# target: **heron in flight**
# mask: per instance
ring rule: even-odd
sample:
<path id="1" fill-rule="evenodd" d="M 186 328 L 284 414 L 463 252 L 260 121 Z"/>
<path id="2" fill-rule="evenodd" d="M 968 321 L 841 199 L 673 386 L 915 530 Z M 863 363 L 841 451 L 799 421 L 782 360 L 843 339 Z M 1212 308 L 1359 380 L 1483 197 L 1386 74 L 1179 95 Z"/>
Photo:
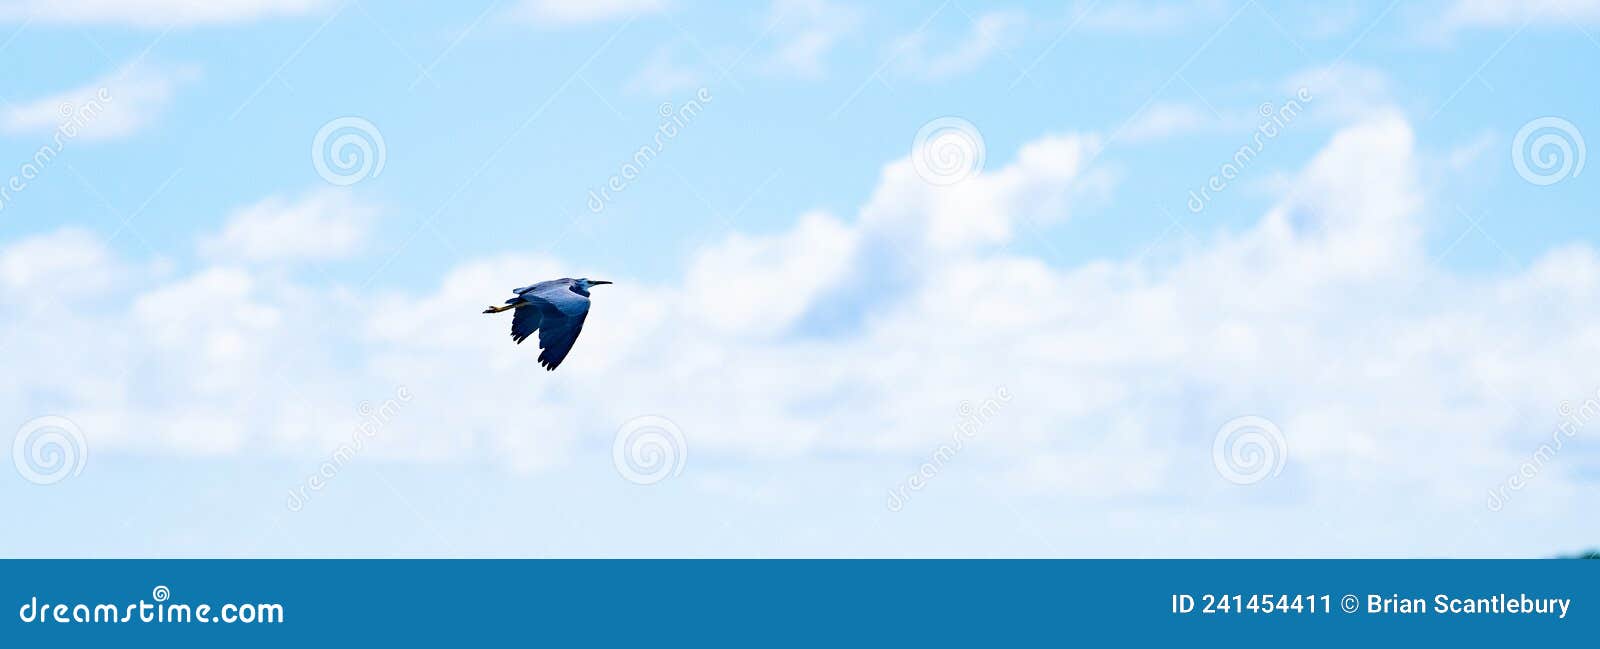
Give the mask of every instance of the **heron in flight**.
<path id="1" fill-rule="evenodd" d="M 581 331 L 590 306 L 590 287 L 613 283 L 599 280 L 563 278 L 539 283 L 513 290 L 516 296 L 507 300 L 504 306 L 489 306 L 483 313 L 496 313 L 515 309 L 511 332 L 512 339 L 519 344 L 538 330 L 541 351 L 538 362 L 549 371 L 555 370 L 569 353 Z"/>

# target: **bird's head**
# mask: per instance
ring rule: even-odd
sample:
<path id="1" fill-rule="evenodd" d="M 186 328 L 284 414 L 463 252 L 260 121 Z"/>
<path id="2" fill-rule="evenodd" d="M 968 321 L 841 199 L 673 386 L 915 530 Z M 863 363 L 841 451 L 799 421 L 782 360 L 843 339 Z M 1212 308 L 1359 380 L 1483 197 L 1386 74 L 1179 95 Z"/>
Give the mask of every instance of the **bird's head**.
<path id="1" fill-rule="evenodd" d="M 591 280 L 587 278 L 580 278 L 575 281 L 581 288 L 586 291 L 593 286 L 600 285 L 611 284 L 614 282 L 602 280 Z"/>

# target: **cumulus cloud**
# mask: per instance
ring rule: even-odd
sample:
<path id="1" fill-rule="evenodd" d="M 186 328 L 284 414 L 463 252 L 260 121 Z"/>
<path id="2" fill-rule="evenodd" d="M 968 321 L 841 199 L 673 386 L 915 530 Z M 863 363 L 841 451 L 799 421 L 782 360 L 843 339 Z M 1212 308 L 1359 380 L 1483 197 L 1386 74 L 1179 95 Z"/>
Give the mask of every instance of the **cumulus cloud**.
<path id="1" fill-rule="evenodd" d="M 668 3 L 664 0 L 525 0 L 513 11 L 519 16 L 539 24 L 558 27 L 585 25 L 622 20 L 661 12 L 667 9 Z"/>
<path id="2" fill-rule="evenodd" d="M 247 262 L 340 259 L 359 252 L 365 244 L 376 209 L 353 200 L 347 193 L 329 189 L 317 192 L 293 201 L 280 197 L 272 197 L 240 209 L 229 216 L 221 231 L 202 240 L 201 249 L 211 257 Z"/>
<path id="3" fill-rule="evenodd" d="M 0 283 L 13 304 L 23 304 L 46 295 L 71 297 L 104 289 L 119 270 L 117 261 L 91 231 L 77 228 L 65 228 L 54 232 L 17 241 L 0 251 Z"/>
<path id="4" fill-rule="evenodd" d="M 154 123 L 169 106 L 178 87 L 196 78 L 199 72 L 193 67 L 162 68 L 142 63 L 130 63 L 113 72 L 78 87 L 30 100 L 19 101 L 0 112 L 0 131 L 9 134 L 46 134 L 56 130 L 70 128 L 74 136 L 87 140 L 122 138 L 134 134 Z"/>
<path id="5" fill-rule="evenodd" d="M 1022 147 L 1013 163 L 948 186 L 932 186 L 919 176 L 909 158 L 891 163 L 884 170 L 877 189 L 862 210 L 862 219 L 875 230 L 903 245 L 953 251 L 1009 241 L 1020 218 L 1053 223 L 1070 215 L 1073 192 L 1101 185 L 1104 179 L 1085 175 L 1084 164 L 1099 148 L 1097 136 L 1070 134 L 1041 138 Z"/>
<path id="6" fill-rule="evenodd" d="M 828 291 L 837 288 L 846 279 L 859 243 L 859 232 L 823 212 L 804 215 L 792 231 L 764 238 L 735 234 L 699 253 L 685 276 L 687 304 L 718 332 L 740 334 L 781 334 Z"/>
<path id="7" fill-rule="evenodd" d="M 304 15 L 328 7 L 328 0 L 211 0 L 199 2 L 190 0 L 0 0 L 0 19 L 15 21 L 28 20 L 47 23 L 84 24 L 125 24 L 154 28 L 241 23 L 272 17 Z"/>
<path id="8" fill-rule="evenodd" d="M 948 437 L 963 403 L 1006 389 L 1010 399 L 961 458 L 962 468 L 1022 497 L 1033 494 L 1073 505 L 1074 515 L 1205 511 L 1184 530 L 1215 540 L 1268 532 L 1273 543 L 1233 550 L 1296 554 L 1349 552 L 1324 530 L 1263 524 L 1286 511 L 1315 511 L 1355 534 L 1377 534 L 1418 511 L 1465 516 L 1484 512 L 1484 495 L 1519 465 L 1558 424 L 1558 405 L 1594 394 L 1593 377 L 1571 358 L 1600 354 L 1600 255 L 1582 245 L 1551 251 L 1522 271 L 1494 277 L 1461 277 L 1435 264 L 1425 242 L 1428 210 L 1411 125 L 1391 110 L 1339 131 L 1293 177 L 1294 189 L 1245 230 L 1208 235 L 1203 246 L 1063 267 L 1009 249 L 1024 218 L 1060 223 L 1093 170 L 1085 167 L 1096 137 L 1055 135 L 1025 145 L 1010 163 L 946 188 L 922 182 L 907 159 L 889 163 L 869 200 L 854 215 L 807 214 L 788 230 L 763 235 L 733 234 L 699 252 L 680 280 L 618 277 L 550 257 L 515 254 L 468 262 L 445 273 L 436 286 L 352 295 L 351 287 L 306 285 L 291 277 L 222 262 L 171 278 L 109 253 L 85 232 L 67 231 L 17 241 L 0 250 L 1 307 L 17 317 L 14 371 L 0 377 L 0 405 L 9 410 L 47 408 L 75 418 L 102 448 L 184 453 L 327 452 L 356 421 L 358 401 L 385 398 L 403 384 L 414 397 L 371 453 L 378 458 L 495 462 L 530 472 L 567 464 L 588 445 L 605 445 L 620 422 L 645 413 L 669 417 L 686 431 L 697 461 L 870 457 L 888 488 Z M 477 313 L 522 280 L 577 274 L 617 279 L 597 294 L 583 337 L 561 371 L 546 374 L 506 338 L 507 320 Z M 1245 490 L 1219 479 L 1210 456 L 1216 428 L 1241 414 L 1269 417 L 1283 429 L 1290 459 L 1279 479 Z M 1593 455 L 1579 445 L 1545 469 L 1517 504 L 1527 513 L 1569 512 L 1583 499 Z M 81 273 L 112 297 L 25 310 L 22 304 Z M 27 269 L 54 248 L 77 260 L 60 276 Z M 86 378 L 58 349 L 95 356 L 98 370 Z"/>

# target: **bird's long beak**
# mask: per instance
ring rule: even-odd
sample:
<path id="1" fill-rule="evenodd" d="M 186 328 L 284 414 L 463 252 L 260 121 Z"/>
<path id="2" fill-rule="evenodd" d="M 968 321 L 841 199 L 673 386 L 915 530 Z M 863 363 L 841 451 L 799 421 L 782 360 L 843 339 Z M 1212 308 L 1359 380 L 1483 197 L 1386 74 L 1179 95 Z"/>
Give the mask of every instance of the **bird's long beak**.
<path id="1" fill-rule="evenodd" d="M 593 285 L 614 284 L 610 281 L 598 280 L 591 280 L 589 285 Z"/>

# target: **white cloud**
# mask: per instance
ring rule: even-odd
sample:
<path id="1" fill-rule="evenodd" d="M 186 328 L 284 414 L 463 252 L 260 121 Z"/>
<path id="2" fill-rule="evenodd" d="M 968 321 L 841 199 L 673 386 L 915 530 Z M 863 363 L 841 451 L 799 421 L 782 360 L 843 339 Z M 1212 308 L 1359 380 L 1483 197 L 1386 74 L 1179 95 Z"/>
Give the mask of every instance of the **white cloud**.
<path id="1" fill-rule="evenodd" d="M 1459 34 L 1492 30 L 1505 33 L 1526 28 L 1565 28 L 1569 27 L 1600 26 L 1600 0 L 1529 0 L 1520 2 L 1505 0 L 1455 0 L 1444 5 L 1437 6 L 1413 7 L 1410 13 L 1414 34 L 1423 43 L 1437 45 L 1451 43 Z"/>
<path id="2" fill-rule="evenodd" d="M 1286 22 L 1285 28 L 1293 29 L 1313 40 L 1323 40 L 1338 37 L 1350 38 L 1353 31 L 1360 25 L 1363 18 L 1362 6 L 1355 4 L 1339 4 L 1332 3 L 1311 5 L 1299 8 L 1299 15 L 1292 13 L 1278 13 L 1277 21 Z"/>
<path id="3" fill-rule="evenodd" d="M 1146 141 L 1211 130 L 1220 125 L 1220 120 L 1205 112 L 1203 108 L 1189 104 L 1167 103 L 1159 103 L 1150 106 L 1123 128 L 1120 137 L 1130 141 Z"/>
<path id="4" fill-rule="evenodd" d="M 21 302 L 31 297 L 56 296 L 79 297 L 79 291 L 91 293 L 105 288 L 118 270 L 111 254 L 94 234 L 87 230 L 68 228 L 22 240 L 0 250 L 0 283 L 12 301 Z"/>
<path id="5" fill-rule="evenodd" d="M 1428 22 L 1430 29 L 1446 35 L 1461 30 L 1475 28 L 1516 28 L 1525 24 L 1564 25 L 1576 22 L 1587 24 L 1600 23 L 1600 0 L 1457 0 L 1440 14 L 1434 14 Z"/>
<path id="6" fill-rule="evenodd" d="M 0 19 L 15 21 L 29 20 L 48 23 L 85 24 L 128 24 L 152 28 L 239 23 L 274 17 L 304 15 L 321 9 L 331 4 L 325 0 L 0 0 Z"/>
<path id="7" fill-rule="evenodd" d="M 1346 63 L 1309 68 L 1292 73 L 1279 87 L 1285 98 L 1295 98 L 1303 89 L 1312 99 L 1307 114 L 1324 124 L 1345 124 L 1370 118 L 1390 112 L 1394 105 L 1389 78 L 1384 72 L 1373 68 Z M 1284 101 L 1276 101 L 1273 105 L 1280 106 Z"/>
<path id="8" fill-rule="evenodd" d="M 659 96 L 704 87 L 704 72 L 703 67 L 685 61 L 680 52 L 678 46 L 674 45 L 657 47 L 648 58 L 644 67 L 624 83 L 624 91 L 631 93 Z"/>
<path id="9" fill-rule="evenodd" d="M 240 209 L 230 215 L 221 232 L 202 240 L 202 250 L 211 257 L 235 261 L 319 260 L 344 258 L 360 251 L 366 242 L 376 209 L 354 201 L 346 192 L 329 189 L 316 192 L 292 202 L 282 197 L 272 197 Z"/>
<path id="10" fill-rule="evenodd" d="M 821 0 L 774 0 L 768 18 L 774 46 L 767 63 L 768 70 L 806 78 L 819 78 L 825 75 L 827 57 L 842 40 L 858 32 L 862 23 L 862 16 L 857 8 Z"/>
<path id="11" fill-rule="evenodd" d="M 902 71 L 924 79 L 935 80 L 944 79 L 976 69 L 994 54 L 1016 43 L 1026 23 L 1026 16 L 1019 12 L 991 12 L 974 18 L 969 32 L 961 39 L 951 43 L 933 43 L 933 36 L 926 31 L 920 31 L 900 38 L 894 46 L 894 59 Z"/>
<path id="12" fill-rule="evenodd" d="M 841 287 L 859 245 L 859 232 L 824 213 L 805 214 L 791 232 L 761 238 L 736 234 L 700 252 L 688 270 L 685 280 L 687 304 L 718 333 L 774 335 L 783 332 L 827 291 Z M 783 291 L 771 290 L 780 285 Z"/>
<path id="13" fill-rule="evenodd" d="M 36 99 L 20 101 L 0 112 L 0 131 L 9 134 L 47 134 L 58 129 L 71 128 L 74 136 L 87 140 L 122 138 L 134 134 L 147 127 L 165 113 L 178 86 L 193 80 L 199 74 L 193 67 L 159 68 L 145 64 L 127 64 L 116 71 L 81 86 Z"/>
<path id="14" fill-rule="evenodd" d="M 514 11 L 516 15 L 540 24 L 559 27 L 591 24 L 615 21 L 662 12 L 668 8 L 666 0 L 524 0 Z"/>
<path id="15" fill-rule="evenodd" d="M 1076 3 L 1069 11 L 1069 22 L 1077 27 L 1112 33 L 1154 34 L 1191 28 L 1198 24 L 1212 24 L 1226 17 L 1231 7 L 1214 0 L 1193 0 L 1184 2 L 1119 2 L 1113 3 L 1086 1 Z"/>
<path id="16" fill-rule="evenodd" d="M 1248 134 L 1270 123 L 1280 129 L 1303 120 L 1328 125 L 1342 125 L 1360 121 L 1392 111 L 1393 102 L 1388 77 L 1380 70 L 1344 63 L 1335 65 L 1297 70 L 1264 94 L 1257 91 L 1253 102 L 1246 105 L 1235 95 L 1230 104 L 1217 98 L 1214 105 L 1205 100 L 1200 103 L 1159 102 L 1151 105 L 1128 122 L 1118 133 L 1119 141 L 1137 142 L 1159 140 L 1179 136 L 1212 133 Z M 1296 107 L 1289 113 L 1281 112 L 1292 102 Z"/>
<path id="17" fill-rule="evenodd" d="M 939 187 L 930 185 L 919 176 L 909 158 L 886 166 L 878 187 L 862 210 L 862 219 L 874 229 L 892 237 L 897 244 L 946 251 L 970 249 L 1009 241 L 1020 218 L 1051 222 L 1068 217 L 1075 190 L 1093 189 L 1104 180 L 1084 173 L 1083 165 L 1099 147 L 1096 136 L 1063 135 L 1043 138 L 1025 145 L 1011 165 L 981 173 L 954 185 Z"/>
<path id="18" fill-rule="evenodd" d="M 1092 135 L 1052 136 L 1027 144 L 1011 163 L 948 188 L 923 184 L 907 159 L 888 164 L 873 195 L 853 218 L 809 214 L 785 232 L 733 235 L 698 252 L 682 280 L 615 277 L 548 257 L 517 254 L 468 262 L 446 273 L 436 287 L 361 294 L 224 263 L 166 279 L 115 257 L 79 231 L 20 240 L 0 251 L 0 307 L 15 320 L 8 372 L 0 376 L 0 410 L 31 414 L 44 407 L 78 421 L 102 451 L 324 455 L 355 425 L 359 401 L 385 399 L 400 384 L 416 396 L 370 451 L 373 461 L 490 462 L 529 471 L 564 466 L 591 447 L 605 448 L 619 423 L 643 414 L 668 416 L 686 431 L 695 461 L 754 467 L 771 458 L 855 457 L 882 469 L 885 490 L 948 438 L 960 404 L 1005 388 L 1012 398 L 941 481 L 979 475 L 1020 498 L 1042 493 L 1077 519 L 1142 521 L 1097 534 L 1099 552 L 1207 552 L 1282 554 L 1414 553 L 1427 542 L 1395 545 L 1394 525 L 1417 526 L 1416 511 L 1442 517 L 1429 528 L 1454 540 L 1472 517 L 1511 531 L 1544 514 L 1574 511 L 1585 500 L 1584 451 L 1574 446 L 1516 495 L 1517 513 L 1493 517 L 1484 497 L 1552 433 L 1562 401 L 1587 399 L 1598 386 L 1576 359 L 1600 354 L 1600 255 L 1583 245 L 1551 251 L 1522 271 L 1494 277 L 1460 277 L 1432 263 L 1423 228 L 1428 210 L 1411 126 L 1395 111 L 1381 111 L 1339 132 L 1293 176 L 1294 189 L 1252 225 L 1162 258 L 1106 259 L 1063 268 L 1005 247 L 1025 235 L 1016 219 L 1061 222 L 1085 179 Z M 526 280 L 581 274 L 619 280 L 598 290 L 583 337 L 561 370 L 546 374 L 506 338 L 507 320 L 477 313 Z M 1243 414 L 1270 417 L 1285 431 L 1290 459 L 1280 478 L 1246 489 L 1222 481 L 1211 466 L 1211 443 L 1218 425 Z M 49 276 L 25 268 L 49 249 L 71 252 L 66 273 L 100 276 L 102 299 L 23 309 Z M 1149 545 L 1150 521 L 1173 511 L 1193 546 Z M 1284 511 L 1316 511 L 1340 530 L 1276 523 Z M 807 499 L 777 481 L 763 499 Z M 1495 551 L 1495 539 L 1473 536 L 1465 551 Z M 96 372 L 77 371 L 79 354 L 94 359 Z M 1385 506 L 1403 493 L 1405 508 Z"/>
<path id="19" fill-rule="evenodd" d="M 1493 132 L 1489 131 L 1479 132 L 1476 137 L 1450 149 L 1442 158 L 1443 166 L 1452 172 L 1459 173 L 1471 167 L 1484 159 L 1486 154 L 1492 151 L 1499 142 Z"/>

